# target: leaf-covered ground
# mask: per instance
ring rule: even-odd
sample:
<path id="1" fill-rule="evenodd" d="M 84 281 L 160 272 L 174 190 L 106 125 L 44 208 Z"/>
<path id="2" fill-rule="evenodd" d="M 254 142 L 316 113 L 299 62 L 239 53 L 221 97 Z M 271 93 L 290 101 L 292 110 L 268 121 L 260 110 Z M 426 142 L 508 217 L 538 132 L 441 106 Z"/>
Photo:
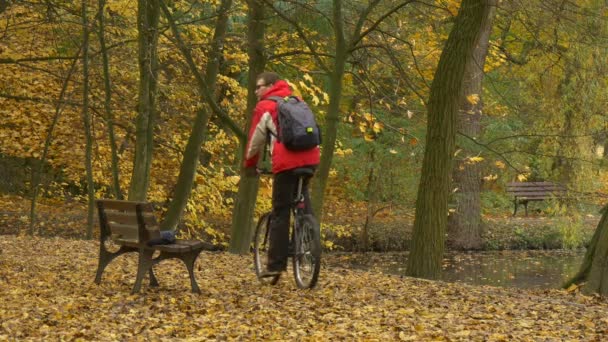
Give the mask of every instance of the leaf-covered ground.
<path id="1" fill-rule="evenodd" d="M 98 243 L 94 241 L 23 237 L 0 234 L 0 340 L 316 340 L 407 340 L 496 341 L 505 340 L 544 341 L 569 340 L 598 341 L 608 339 L 608 301 L 557 290 L 537 292 L 434 282 L 324 266 L 318 287 L 310 291 L 298 290 L 290 275 L 281 279 L 277 286 L 264 286 L 258 283 L 253 273 L 250 258 L 223 253 L 202 253 L 197 263 L 196 275 L 203 294 L 190 294 L 186 268 L 177 262 L 166 261 L 155 267 L 161 286 L 153 289 L 145 287 L 141 294 L 131 295 L 130 290 L 134 280 L 136 260 L 135 255 L 119 258 L 108 267 L 100 286 L 93 283 L 97 261 Z"/>

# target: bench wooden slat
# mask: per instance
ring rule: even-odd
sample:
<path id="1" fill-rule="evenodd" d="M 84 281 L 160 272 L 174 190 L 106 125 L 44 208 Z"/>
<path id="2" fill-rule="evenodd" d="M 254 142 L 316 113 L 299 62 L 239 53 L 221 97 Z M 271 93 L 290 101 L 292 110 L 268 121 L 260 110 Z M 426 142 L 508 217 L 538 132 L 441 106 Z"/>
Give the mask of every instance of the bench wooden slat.
<path id="1" fill-rule="evenodd" d="M 118 239 L 133 240 L 138 241 L 138 225 L 127 225 L 119 224 L 113 223 L 115 224 L 109 224 L 110 231 L 112 235 Z"/>
<path id="2" fill-rule="evenodd" d="M 135 211 L 137 205 L 141 205 L 142 211 L 147 212 L 153 212 L 153 208 L 152 204 L 145 202 L 130 201 L 110 200 L 97 200 L 97 202 L 102 204 L 105 209 L 113 210 L 130 211 Z"/>
<path id="3" fill-rule="evenodd" d="M 542 190 L 561 190 L 565 191 L 566 189 L 565 187 L 561 186 L 511 186 L 507 186 L 508 191 L 509 190 Z"/>
<path id="4" fill-rule="evenodd" d="M 137 216 L 135 212 L 127 212 L 111 210 L 106 210 L 105 212 L 108 222 L 114 222 L 120 224 L 129 224 L 136 225 L 138 224 L 138 220 Z M 144 223 L 148 226 L 157 226 L 157 222 L 156 219 L 152 213 L 143 213 Z"/>
<path id="5" fill-rule="evenodd" d="M 560 187 L 509 187 L 508 186 L 507 191 L 567 191 L 567 189 Z"/>
<path id="6" fill-rule="evenodd" d="M 553 196 L 562 196 L 566 194 L 565 192 L 531 192 L 525 191 L 527 192 L 513 192 L 512 195 L 518 197 L 529 197 L 527 196 L 536 197 L 548 197 L 546 198 Z"/>
<path id="7" fill-rule="evenodd" d="M 564 186 L 558 183 L 548 182 L 510 182 L 506 184 L 508 185 L 506 186 L 523 186 L 521 187 L 530 186 L 561 186 L 563 187 Z"/>
<path id="8" fill-rule="evenodd" d="M 119 239 L 122 239 L 139 241 L 139 227 L 136 219 L 134 223 L 125 222 L 124 223 L 118 223 L 108 220 L 107 224 L 109 229 L 113 236 L 117 235 Z M 142 241 L 143 244 L 148 240 L 158 238 L 160 237 L 160 233 L 158 225 L 146 225 L 144 229 L 146 230 L 145 235 L 147 236 L 146 241 Z"/>

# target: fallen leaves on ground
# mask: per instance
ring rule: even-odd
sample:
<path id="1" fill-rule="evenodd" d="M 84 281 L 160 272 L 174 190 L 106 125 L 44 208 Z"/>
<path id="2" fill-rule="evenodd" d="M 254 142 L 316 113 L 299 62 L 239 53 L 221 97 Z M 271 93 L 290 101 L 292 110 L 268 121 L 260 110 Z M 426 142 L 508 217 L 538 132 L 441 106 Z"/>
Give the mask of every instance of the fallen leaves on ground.
<path id="1" fill-rule="evenodd" d="M 130 295 L 135 276 L 136 254 L 119 257 L 106 269 L 101 286 L 93 283 L 97 262 L 98 242 L 92 241 L 0 235 L 0 340 L 171 340 L 176 339 L 199 340 L 446 340 L 454 341 L 559 340 L 600 340 L 608 334 L 608 303 L 601 299 L 563 291 L 529 291 L 488 287 L 478 287 L 421 280 L 324 266 L 317 289 L 298 291 L 290 274 L 285 275 L 276 287 L 260 285 L 254 275 L 250 256 L 203 252 L 197 261 L 196 276 L 202 291 L 201 295 L 191 294 L 186 268 L 177 261 L 169 260 L 154 267 L 160 283 L 158 288 L 144 288 L 142 294 Z"/>

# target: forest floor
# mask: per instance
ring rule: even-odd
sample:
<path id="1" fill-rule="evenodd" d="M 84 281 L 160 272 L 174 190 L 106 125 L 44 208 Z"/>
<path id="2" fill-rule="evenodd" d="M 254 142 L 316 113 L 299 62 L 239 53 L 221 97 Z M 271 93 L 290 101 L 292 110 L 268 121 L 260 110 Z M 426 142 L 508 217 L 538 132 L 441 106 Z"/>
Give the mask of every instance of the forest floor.
<path id="1" fill-rule="evenodd" d="M 137 256 L 129 255 L 119 258 L 107 267 L 101 286 L 93 283 L 98 254 L 98 242 L 73 238 L 81 235 L 85 222 L 82 204 L 39 203 L 41 229 L 37 237 L 27 236 L 27 202 L 4 195 L 0 215 L 0 340 L 318 340 L 358 340 L 543 341 L 566 340 L 600 341 L 608 338 L 608 300 L 580 294 L 577 290 L 527 290 L 431 281 L 384 274 L 380 272 L 346 269 L 336 255 L 326 254 L 318 287 L 309 291 L 298 290 L 290 273 L 285 275 L 277 286 L 262 286 L 255 278 L 250 257 L 220 252 L 203 252 L 198 260 L 195 273 L 202 291 L 201 295 L 191 294 L 185 266 L 169 259 L 156 267 L 160 288 L 144 288 L 142 294 L 130 295 L 135 276 Z M 513 234 L 512 220 L 519 220 L 523 227 L 531 223 L 530 230 L 552 225 L 555 219 L 532 216 L 528 218 L 503 218 L 490 226 L 505 226 L 503 235 Z M 599 217 L 587 217 L 588 229 L 592 230 Z"/>
<path id="2" fill-rule="evenodd" d="M 608 301 L 594 296 L 584 296 L 576 291 L 554 290 L 523 290 L 430 281 L 334 267 L 325 264 L 317 287 L 312 290 L 297 290 L 291 274 L 286 274 L 276 286 L 262 285 L 255 278 L 250 257 L 233 255 L 225 252 L 204 252 L 198 258 L 195 273 L 202 291 L 199 295 L 191 293 L 186 268 L 176 261 L 169 260 L 155 266 L 160 288 L 148 288 L 146 283 L 141 294 L 131 295 L 130 291 L 134 281 L 137 256 L 129 255 L 116 259 L 106 270 L 101 285 L 93 284 L 97 263 L 98 241 L 11 235 L 0 235 L 0 340 L 361 340 L 537 341 L 575 340 L 600 341 L 608 338 Z"/>

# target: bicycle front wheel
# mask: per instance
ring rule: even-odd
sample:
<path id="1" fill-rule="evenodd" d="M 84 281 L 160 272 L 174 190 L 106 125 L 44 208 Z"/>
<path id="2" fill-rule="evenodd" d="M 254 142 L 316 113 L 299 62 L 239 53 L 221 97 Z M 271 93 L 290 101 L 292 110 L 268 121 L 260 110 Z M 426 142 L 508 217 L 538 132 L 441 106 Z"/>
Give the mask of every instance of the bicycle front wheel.
<path id="1" fill-rule="evenodd" d="M 294 275 L 297 286 L 302 289 L 312 288 L 316 285 L 320 271 L 321 255 L 320 228 L 318 223 L 314 216 L 306 214 L 299 218 L 294 231 L 295 243 L 295 252 L 293 258 Z"/>
<path id="2" fill-rule="evenodd" d="M 261 283 L 274 285 L 278 282 L 280 275 L 265 277 L 262 276 L 268 261 L 269 245 L 270 241 L 269 240 L 270 216 L 271 216 L 269 211 L 261 216 L 256 227 L 253 240 L 254 264 L 255 273 Z"/>

